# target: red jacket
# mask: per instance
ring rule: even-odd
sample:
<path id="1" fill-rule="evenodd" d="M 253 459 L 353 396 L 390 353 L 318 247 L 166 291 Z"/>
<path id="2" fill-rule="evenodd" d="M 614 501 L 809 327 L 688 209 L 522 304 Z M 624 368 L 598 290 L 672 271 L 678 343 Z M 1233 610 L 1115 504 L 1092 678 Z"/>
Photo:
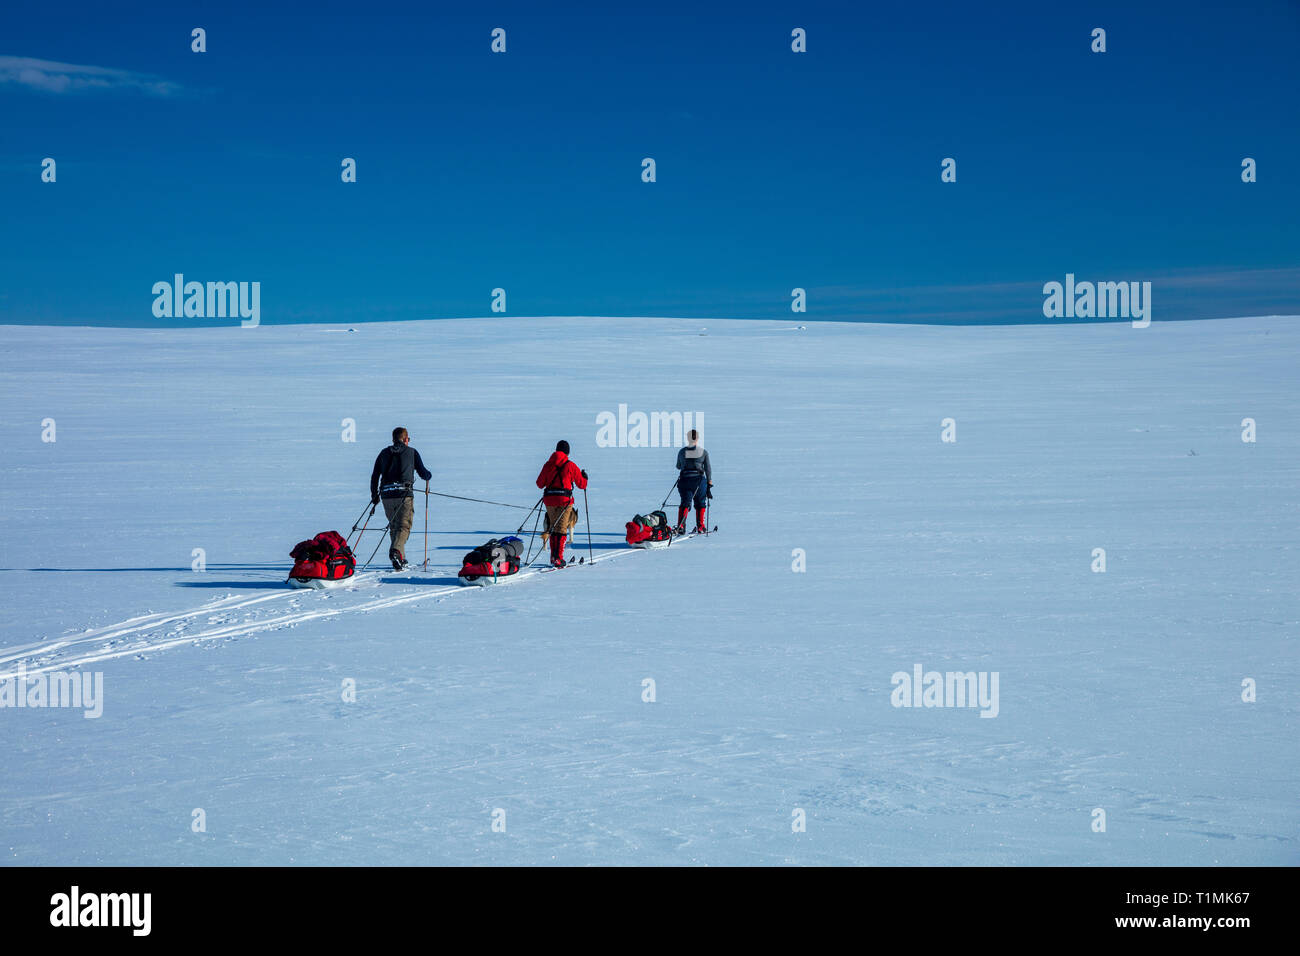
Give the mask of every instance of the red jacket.
<path id="1" fill-rule="evenodd" d="M 564 452 L 555 451 L 541 469 L 535 483 L 539 489 L 554 491 L 558 493 L 544 495 L 543 500 L 544 505 L 560 507 L 573 504 L 572 489 L 575 485 L 580 489 L 587 489 L 587 479 L 582 475 L 581 470 Z"/>

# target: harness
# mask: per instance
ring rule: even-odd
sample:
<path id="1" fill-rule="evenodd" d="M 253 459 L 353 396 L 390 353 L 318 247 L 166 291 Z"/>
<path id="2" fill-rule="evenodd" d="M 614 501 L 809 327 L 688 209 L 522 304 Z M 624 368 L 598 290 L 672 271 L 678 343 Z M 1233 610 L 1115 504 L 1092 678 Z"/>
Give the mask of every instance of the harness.
<path id="1" fill-rule="evenodd" d="M 380 494 L 385 496 L 389 493 L 399 491 L 411 493 L 413 489 L 414 479 L 410 481 L 391 481 L 380 486 Z M 395 467 L 400 468 L 402 464 L 402 458 L 403 452 L 393 452 L 391 445 L 387 450 L 390 454 L 387 471 Z"/>
<path id="2" fill-rule="evenodd" d="M 547 487 L 542 494 L 545 496 L 551 496 L 572 497 L 572 488 L 558 487 Z M 563 477 L 564 465 L 557 463 L 555 473 L 553 477 L 553 482 L 559 480 Z"/>
<path id="3" fill-rule="evenodd" d="M 695 475 L 706 475 L 702 466 L 703 458 L 703 454 L 697 456 L 683 455 L 684 463 L 681 469 L 681 475 L 684 477 Z"/>

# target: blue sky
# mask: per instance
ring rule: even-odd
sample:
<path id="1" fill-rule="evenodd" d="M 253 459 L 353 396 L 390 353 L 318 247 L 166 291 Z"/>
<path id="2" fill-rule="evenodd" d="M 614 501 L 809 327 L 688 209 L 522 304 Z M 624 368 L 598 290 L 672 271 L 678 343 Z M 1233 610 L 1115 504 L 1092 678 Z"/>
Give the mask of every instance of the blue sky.
<path id="1" fill-rule="evenodd" d="M 153 319 L 151 285 L 181 271 L 187 279 L 262 282 L 262 322 L 353 322 L 488 314 L 492 288 L 505 287 L 510 314 L 790 318 L 790 289 L 808 289 L 808 320 L 1041 321 L 1042 283 L 1063 278 L 1152 281 L 1156 320 L 1300 311 L 1300 55 L 1300 4 L 1001 3 L 997 4 L 562 4 L 311 4 L 310 11 L 237 1 L 218 4 L 8 4 L 0 18 L 0 195 L 7 226 L 0 235 L 0 323 L 175 324 Z M 340 182 L 341 158 L 357 158 L 358 183 Z M 491 28 L 507 29 L 507 53 L 489 52 Z M 190 52 L 190 29 L 206 28 L 208 53 Z M 808 53 L 790 52 L 791 28 L 807 29 Z M 1244 156 L 1257 159 L 1259 182 L 1240 182 Z M 957 183 L 940 183 L 942 158 L 957 159 Z M 1107 53 L 1089 51 L 1092 28 L 1107 29 Z M 641 159 L 656 159 L 658 182 L 641 183 Z M 57 160 L 57 183 L 40 182 L 40 161 Z"/>

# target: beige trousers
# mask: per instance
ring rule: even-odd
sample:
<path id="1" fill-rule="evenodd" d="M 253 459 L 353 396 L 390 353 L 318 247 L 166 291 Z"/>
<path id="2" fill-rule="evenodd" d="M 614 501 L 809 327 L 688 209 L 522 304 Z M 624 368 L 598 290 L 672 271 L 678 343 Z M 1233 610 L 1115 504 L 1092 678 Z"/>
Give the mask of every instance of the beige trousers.
<path id="1" fill-rule="evenodd" d="M 383 499 L 384 510 L 390 524 L 389 528 L 392 546 L 405 558 L 405 545 L 411 532 L 414 509 L 414 501 L 413 496 L 399 499 L 387 498 Z"/>
<path id="2" fill-rule="evenodd" d="M 569 535 L 578 522 L 578 514 L 575 508 L 569 505 L 558 506 L 546 505 L 546 518 L 542 538 L 546 542 L 552 529 L 563 535 Z"/>

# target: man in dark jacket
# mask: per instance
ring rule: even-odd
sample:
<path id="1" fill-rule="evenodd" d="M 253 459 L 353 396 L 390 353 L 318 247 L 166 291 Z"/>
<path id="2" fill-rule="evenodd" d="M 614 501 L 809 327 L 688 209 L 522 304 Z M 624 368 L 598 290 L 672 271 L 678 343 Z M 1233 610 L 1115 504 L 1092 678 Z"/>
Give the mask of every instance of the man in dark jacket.
<path id="1" fill-rule="evenodd" d="M 688 445 L 678 451 L 676 466 L 680 473 L 677 486 L 681 496 L 677 524 L 674 531 L 678 535 L 685 533 L 687 516 L 693 503 L 697 513 L 696 533 L 707 532 L 706 517 L 706 499 L 712 497 L 711 489 L 712 485 L 711 466 L 707 451 L 698 444 L 698 431 L 693 429 L 688 434 Z"/>
<path id="2" fill-rule="evenodd" d="M 577 513 L 573 506 L 572 490 L 575 485 L 580 489 L 587 489 L 588 474 L 568 458 L 570 447 L 567 441 L 562 440 L 557 443 L 556 450 L 543 466 L 536 480 L 537 487 L 544 490 L 543 503 L 546 508 L 546 518 L 544 540 L 549 537 L 552 566 L 565 567 L 564 550 L 566 537 L 577 523 Z"/>
<path id="3" fill-rule="evenodd" d="M 389 557 L 395 570 L 405 570 L 408 566 L 403 551 L 411 530 L 414 511 L 413 485 L 416 472 L 426 482 L 431 480 L 432 474 L 424 465 L 418 452 L 411 445 L 407 428 L 399 427 L 392 430 L 393 444 L 380 452 L 375 461 L 370 481 L 372 503 L 383 501 L 385 513 L 388 519 L 391 542 Z"/>

